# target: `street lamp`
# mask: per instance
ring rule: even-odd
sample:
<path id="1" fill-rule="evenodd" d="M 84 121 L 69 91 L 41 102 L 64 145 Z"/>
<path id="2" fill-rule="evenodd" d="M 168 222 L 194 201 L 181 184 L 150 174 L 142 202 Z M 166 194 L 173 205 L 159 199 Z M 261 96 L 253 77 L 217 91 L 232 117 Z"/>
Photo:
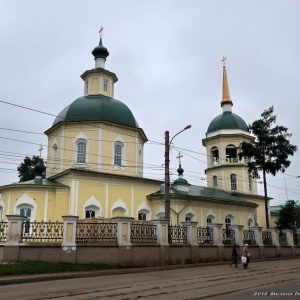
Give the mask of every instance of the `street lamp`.
<path id="1" fill-rule="evenodd" d="M 170 220 L 170 182 L 169 165 L 170 159 L 169 161 L 170 146 L 174 138 L 182 132 L 186 130 L 191 128 L 191 125 L 188 125 L 182 130 L 176 134 L 171 138 L 171 141 L 169 141 L 169 131 L 166 131 L 165 134 L 165 219 Z"/>

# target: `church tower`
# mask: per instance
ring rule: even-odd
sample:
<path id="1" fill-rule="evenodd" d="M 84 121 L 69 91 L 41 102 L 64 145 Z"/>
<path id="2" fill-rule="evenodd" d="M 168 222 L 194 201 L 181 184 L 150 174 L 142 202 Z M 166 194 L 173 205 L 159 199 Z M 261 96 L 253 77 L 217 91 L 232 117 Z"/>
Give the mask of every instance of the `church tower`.
<path id="1" fill-rule="evenodd" d="M 257 186 L 256 182 L 248 172 L 248 168 L 247 164 L 250 158 L 239 160 L 238 155 L 241 143 L 244 142 L 251 142 L 254 138 L 250 133 L 246 122 L 239 116 L 233 113 L 232 110 L 233 103 L 230 97 L 225 61 L 226 58 L 223 58 L 223 93 L 221 103 L 222 113 L 213 119 L 209 125 L 206 134 L 206 138 L 202 139 L 202 144 L 206 147 L 207 161 L 207 169 L 205 170 L 207 177 L 208 187 L 212 187 L 228 191 L 235 192 L 257 195 Z"/>
<path id="2" fill-rule="evenodd" d="M 64 108 L 57 116 L 52 125 L 45 133 L 48 137 L 47 177 L 57 175 L 69 169 L 82 169 L 89 171 L 107 173 L 126 176 L 143 177 L 143 161 L 144 143 L 147 142 L 147 138 L 142 128 L 140 128 L 131 110 L 121 101 L 114 99 L 114 85 L 118 80 L 116 74 L 109 71 L 105 68 L 105 63 L 109 53 L 102 40 L 102 32 L 103 28 L 101 26 L 99 45 L 94 48 L 92 52 L 95 62 L 95 68 L 85 71 L 81 76 L 84 83 L 84 88 L 83 95 Z"/>

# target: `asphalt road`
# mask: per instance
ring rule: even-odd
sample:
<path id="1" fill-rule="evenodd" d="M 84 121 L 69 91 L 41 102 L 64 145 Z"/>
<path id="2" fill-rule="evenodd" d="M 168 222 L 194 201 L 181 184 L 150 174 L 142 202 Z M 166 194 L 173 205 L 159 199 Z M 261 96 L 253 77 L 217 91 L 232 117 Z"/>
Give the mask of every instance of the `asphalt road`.
<path id="1" fill-rule="evenodd" d="M 269 299 L 300 299 L 300 259 L 252 262 L 247 270 L 240 268 L 230 268 L 229 264 L 213 266 L 202 266 L 198 267 L 125 274 L 58 280 L 7 285 L 0 286 L 0 300 L 13 300 L 60 299 L 64 300 L 71 299 L 81 300 L 108 299 L 124 300 L 135 299 L 159 300 L 208 299 L 214 300 L 233 299 L 241 299 L 245 300 L 258 298 Z"/>

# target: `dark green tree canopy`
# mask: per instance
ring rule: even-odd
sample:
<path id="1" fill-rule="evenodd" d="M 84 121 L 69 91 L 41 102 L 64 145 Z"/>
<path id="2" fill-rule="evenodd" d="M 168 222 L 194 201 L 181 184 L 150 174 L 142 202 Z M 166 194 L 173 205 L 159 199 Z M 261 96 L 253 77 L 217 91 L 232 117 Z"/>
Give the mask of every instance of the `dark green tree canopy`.
<path id="1" fill-rule="evenodd" d="M 38 156 L 34 156 L 31 158 L 27 156 L 26 156 L 23 161 L 18 167 L 17 170 L 19 173 L 18 177 L 20 178 L 19 182 L 22 182 L 34 179 L 36 175 L 34 170 L 34 166 L 40 161 L 42 160 L 43 162 L 43 159 Z M 45 178 L 45 174 L 44 173 L 42 177 Z"/>
<path id="2" fill-rule="evenodd" d="M 289 139 L 293 134 L 288 133 L 288 129 L 284 126 L 276 125 L 276 115 L 274 115 L 274 107 L 272 106 L 261 114 L 261 119 L 255 121 L 248 126 L 255 138 L 251 143 L 242 142 L 239 157 L 240 161 L 243 157 L 252 159 L 248 164 L 248 172 L 255 178 L 260 178 L 259 172 L 262 172 L 264 188 L 265 206 L 266 225 L 269 229 L 268 208 L 268 202 L 267 189 L 266 174 L 272 174 L 274 177 L 278 171 L 284 172 L 290 165 L 289 156 L 293 156 L 297 150 L 297 146 L 290 143 Z"/>
<path id="3" fill-rule="evenodd" d="M 293 156 L 297 150 L 297 146 L 291 144 L 289 140 L 292 134 L 288 133 L 288 129 L 284 126 L 276 125 L 276 115 L 273 114 L 274 110 L 273 106 L 261 113 L 261 119 L 255 121 L 249 125 L 249 128 L 255 137 L 254 143 L 247 143 L 243 142 L 241 146 L 241 151 L 239 154 L 239 158 L 246 157 L 252 157 L 253 161 L 248 163 L 249 173 L 253 175 L 254 178 L 260 178 L 259 171 L 264 171 L 275 176 L 278 171 L 284 172 L 289 167 L 291 162 L 288 158 L 289 156 Z"/>
<path id="4" fill-rule="evenodd" d="M 279 217 L 277 221 L 275 222 L 278 229 L 291 229 L 296 230 L 294 229 L 299 229 L 300 225 L 300 204 L 296 201 L 292 200 L 288 200 L 284 205 L 281 205 L 281 208 L 279 212 Z"/>

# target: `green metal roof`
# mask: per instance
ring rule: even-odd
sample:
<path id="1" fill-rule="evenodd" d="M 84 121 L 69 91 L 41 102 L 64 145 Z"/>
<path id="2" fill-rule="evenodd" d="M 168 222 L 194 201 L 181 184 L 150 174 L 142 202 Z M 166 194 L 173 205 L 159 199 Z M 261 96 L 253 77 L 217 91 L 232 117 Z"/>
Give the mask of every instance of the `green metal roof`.
<path id="1" fill-rule="evenodd" d="M 214 118 L 211 122 L 208 128 L 207 133 L 223 129 L 238 129 L 249 132 L 248 126 L 247 125 L 245 121 L 240 117 L 232 112 L 226 111 Z"/>
<path id="2" fill-rule="evenodd" d="M 52 126 L 56 126 L 54 125 L 65 122 L 72 122 L 95 121 L 105 121 L 126 126 L 135 128 L 139 128 L 139 127 L 131 111 L 125 104 L 118 100 L 108 97 L 101 95 L 95 95 L 91 96 L 84 96 L 79 98 L 74 101 L 60 112 L 54 121 Z"/>
<path id="3" fill-rule="evenodd" d="M 222 202 L 228 202 L 232 203 L 233 202 L 237 204 L 256 205 L 256 204 L 239 197 L 231 195 L 230 193 L 219 189 L 200 186 L 191 185 L 189 186 L 189 190 L 188 192 L 180 191 L 175 188 L 171 187 L 170 192 L 172 198 L 172 195 L 176 196 L 180 196 L 184 199 L 185 198 L 187 198 L 187 200 L 192 200 L 193 198 L 197 199 L 202 198 L 206 199 L 210 199 Z M 165 194 L 165 187 L 166 186 L 162 185 L 161 190 L 151 194 L 146 197 L 150 198 L 158 196 L 164 196 Z"/>

